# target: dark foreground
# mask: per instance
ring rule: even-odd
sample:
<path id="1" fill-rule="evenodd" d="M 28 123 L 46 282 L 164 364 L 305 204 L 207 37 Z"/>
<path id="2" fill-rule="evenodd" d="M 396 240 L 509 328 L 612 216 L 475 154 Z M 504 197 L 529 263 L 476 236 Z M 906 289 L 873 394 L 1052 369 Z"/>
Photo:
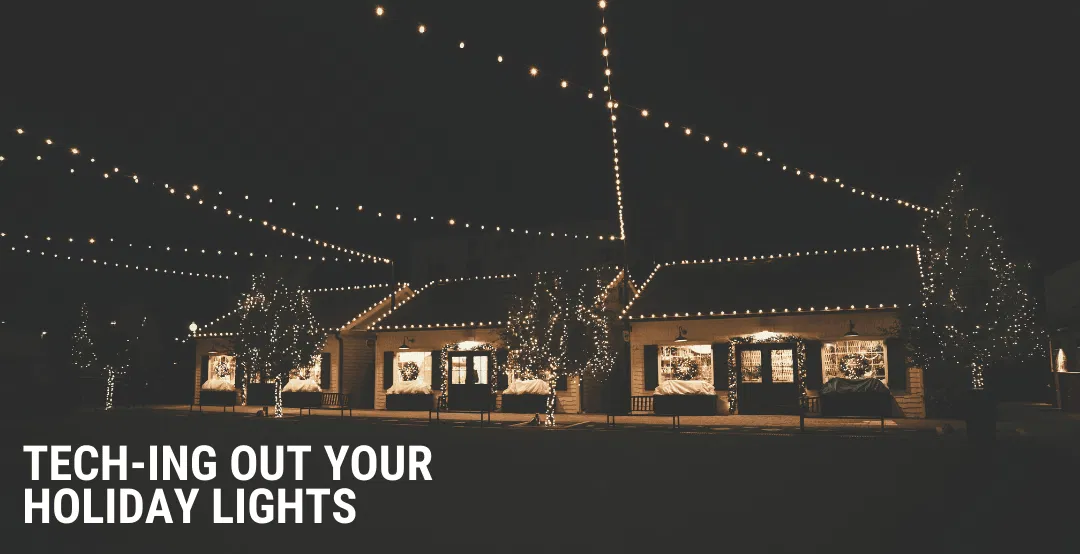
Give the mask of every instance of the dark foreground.
<path id="1" fill-rule="evenodd" d="M 475 552 L 538 550 L 554 552 L 627 547 L 718 552 L 784 552 L 889 551 L 946 552 L 1074 547 L 1071 527 L 1077 520 L 1077 460 L 1070 448 L 1019 436 L 1000 440 L 992 449 L 975 448 L 961 436 L 941 437 L 927 434 L 851 435 L 716 435 L 627 430 L 610 432 L 443 425 L 436 427 L 316 418 L 272 420 L 236 415 L 136 411 L 86 414 L 55 420 L 33 417 L 14 417 L 3 422 L 4 527 L 6 544 L 26 544 L 30 552 L 99 551 L 303 552 L 422 551 L 462 545 Z M 21 452 L 23 444 L 128 445 L 131 459 L 146 460 L 150 445 L 212 445 L 218 453 L 218 477 L 212 482 L 150 483 L 146 471 L 130 471 L 128 483 L 30 482 L 30 456 Z M 23 487 L 86 488 L 125 487 L 141 489 L 148 501 L 153 488 L 171 488 L 201 488 L 191 524 L 23 524 Z M 357 493 L 355 522 L 343 526 L 332 521 L 333 501 L 324 503 L 324 524 L 312 524 L 309 506 L 303 524 L 212 525 L 212 489 L 258 488 L 349 487 Z M 431 482 L 332 481 L 322 445 L 424 445 L 432 450 Z M 227 456 L 237 444 L 310 444 L 303 484 L 287 478 L 273 483 L 231 480 Z"/>

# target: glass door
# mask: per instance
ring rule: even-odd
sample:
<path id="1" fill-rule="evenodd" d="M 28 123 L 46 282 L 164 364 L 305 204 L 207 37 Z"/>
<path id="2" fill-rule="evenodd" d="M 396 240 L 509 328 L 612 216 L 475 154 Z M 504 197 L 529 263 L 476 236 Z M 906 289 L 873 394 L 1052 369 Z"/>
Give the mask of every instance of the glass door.
<path id="1" fill-rule="evenodd" d="M 748 345 L 740 348 L 737 352 L 737 363 L 739 414 L 794 414 L 798 412 L 797 364 L 794 345 L 786 344 L 774 345 Z"/>
<path id="2" fill-rule="evenodd" d="M 489 410 L 494 399 L 491 391 L 489 370 L 491 366 L 490 353 L 468 353 L 457 352 L 449 354 L 449 362 L 450 382 L 448 388 L 448 407 L 452 410 Z"/>

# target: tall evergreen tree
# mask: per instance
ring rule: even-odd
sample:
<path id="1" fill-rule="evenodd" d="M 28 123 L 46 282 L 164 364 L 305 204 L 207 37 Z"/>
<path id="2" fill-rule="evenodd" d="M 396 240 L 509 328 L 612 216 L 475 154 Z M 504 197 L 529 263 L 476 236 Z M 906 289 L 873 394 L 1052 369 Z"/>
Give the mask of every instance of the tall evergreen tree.
<path id="1" fill-rule="evenodd" d="M 987 373 L 1010 369 L 1025 369 L 1042 357 L 1046 334 L 1036 318 L 1035 302 L 1027 290 L 1026 266 L 1009 259 L 1000 233 L 971 192 L 965 188 L 965 176 L 958 172 L 944 200 L 940 215 L 926 217 L 922 225 L 923 242 L 918 251 L 922 290 L 922 302 L 913 313 L 908 330 L 915 349 L 914 356 L 926 371 L 928 383 L 943 390 L 983 389 Z"/>
<path id="2" fill-rule="evenodd" d="M 244 369 L 245 387 L 250 376 L 257 376 L 260 382 L 275 384 L 275 417 L 281 417 L 281 389 L 291 370 L 310 366 L 322 347 L 325 335 L 319 328 L 310 308 L 309 297 L 300 289 L 289 286 L 282 278 L 269 278 L 261 274 L 253 278 L 252 289 L 240 303 L 240 327 L 235 344 L 237 361 Z"/>

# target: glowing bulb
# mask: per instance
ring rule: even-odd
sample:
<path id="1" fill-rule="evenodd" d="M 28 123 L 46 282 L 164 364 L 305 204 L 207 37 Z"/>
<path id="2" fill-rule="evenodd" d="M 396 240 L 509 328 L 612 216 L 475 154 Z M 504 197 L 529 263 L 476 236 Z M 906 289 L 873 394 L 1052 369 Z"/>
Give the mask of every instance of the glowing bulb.
<path id="1" fill-rule="evenodd" d="M 529 71 L 530 75 L 535 77 L 536 76 L 538 75 L 538 69 L 535 67 L 531 67 Z"/>
<path id="2" fill-rule="evenodd" d="M 20 135 L 24 133 L 24 130 L 21 128 L 19 128 L 16 130 L 17 134 L 21 134 Z"/>
<path id="3" fill-rule="evenodd" d="M 606 68 L 605 70 L 605 74 L 606 76 L 610 76 L 611 75 L 611 71 L 610 68 Z"/>
<path id="4" fill-rule="evenodd" d="M 381 17 L 384 13 L 384 8 L 381 6 L 377 6 L 375 10 L 376 15 Z"/>
<path id="5" fill-rule="evenodd" d="M 684 133 L 689 136 L 692 133 L 691 129 L 687 128 L 685 130 L 684 128 Z"/>
<path id="6" fill-rule="evenodd" d="M 465 47 L 465 43 L 463 41 L 459 43 L 459 48 L 462 49 Z"/>
<path id="7" fill-rule="evenodd" d="M 454 219 L 450 219 L 448 224 L 452 226 L 455 225 L 455 221 Z"/>
<path id="8" fill-rule="evenodd" d="M 500 54 L 497 58 L 497 60 L 500 64 L 501 63 L 503 62 L 503 58 Z"/>
<path id="9" fill-rule="evenodd" d="M 587 98 L 592 99 L 593 97 L 593 93 L 588 91 Z"/>
<path id="10" fill-rule="evenodd" d="M 54 142 L 50 139 L 45 139 L 45 143 L 48 145 L 52 145 L 53 143 Z"/>
<path id="11" fill-rule="evenodd" d="M 642 118 L 643 117 L 648 117 L 649 113 L 647 109 L 645 109 L 641 111 Z"/>
<path id="12" fill-rule="evenodd" d="M 604 0 L 600 0 L 599 2 L 599 6 L 601 9 L 605 9 L 606 7 L 606 1 Z"/>
<path id="13" fill-rule="evenodd" d="M 740 151 L 742 154 L 746 154 L 747 153 L 747 149 L 746 147 L 742 147 L 741 146 Z"/>
<path id="14" fill-rule="evenodd" d="M 568 86 L 568 82 L 564 80 L 562 82 L 561 80 L 560 86 L 563 88 L 567 88 Z"/>
<path id="15" fill-rule="evenodd" d="M 710 137 L 706 135 L 704 138 L 705 141 L 708 142 L 710 141 Z"/>
<path id="16" fill-rule="evenodd" d="M 668 122 L 664 122 L 664 126 L 665 128 L 669 128 L 670 127 L 670 123 Z"/>
<path id="17" fill-rule="evenodd" d="M 71 153 L 75 155 L 79 154 L 79 150 L 76 148 L 71 148 Z"/>
<path id="18" fill-rule="evenodd" d="M 604 48 L 602 51 L 602 55 L 606 58 L 609 54 L 609 50 L 608 48 Z"/>
<path id="19" fill-rule="evenodd" d="M 606 26 L 602 26 L 600 30 L 600 31 L 602 35 L 606 35 L 607 31 L 607 27 Z"/>
<path id="20" fill-rule="evenodd" d="M 422 24 L 418 26 L 418 32 L 422 34 L 426 32 L 426 26 Z"/>
<path id="21" fill-rule="evenodd" d="M 199 186 L 196 184 L 195 183 L 192 187 L 193 191 L 197 191 L 199 190 Z"/>

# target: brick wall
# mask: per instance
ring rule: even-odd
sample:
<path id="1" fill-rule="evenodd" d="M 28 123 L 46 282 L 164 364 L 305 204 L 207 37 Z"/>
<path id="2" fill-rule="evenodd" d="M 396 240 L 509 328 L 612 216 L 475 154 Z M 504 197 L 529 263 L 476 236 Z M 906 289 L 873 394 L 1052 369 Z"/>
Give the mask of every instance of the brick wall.
<path id="1" fill-rule="evenodd" d="M 853 321 L 861 339 L 885 339 L 880 330 L 890 328 L 897 320 L 892 312 L 845 312 L 829 314 L 823 313 L 775 316 L 693 319 L 673 321 L 633 321 L 631 331 L 631 395 L 652 395 L 653 390 L 644 390 L 644 345 L 671 345 L 680 325 L 687 329 L 688 344 L 710 344 L 726 342 L 732 337 L 767 331 L 785 335 L 796 335 L 807 339 L 824 341 L 841 340 L 848 329 L 848 320 Z M 908 388 L 906 392 L 894 393 L 905 417 L 925 417 L 925 405 L 922 387 L 922 369 L 908 367 Z M 718 413 L 726 413 L 727 395 L 718 390 Z M 726 363 L 726 360 L 713 363 Z"/>

